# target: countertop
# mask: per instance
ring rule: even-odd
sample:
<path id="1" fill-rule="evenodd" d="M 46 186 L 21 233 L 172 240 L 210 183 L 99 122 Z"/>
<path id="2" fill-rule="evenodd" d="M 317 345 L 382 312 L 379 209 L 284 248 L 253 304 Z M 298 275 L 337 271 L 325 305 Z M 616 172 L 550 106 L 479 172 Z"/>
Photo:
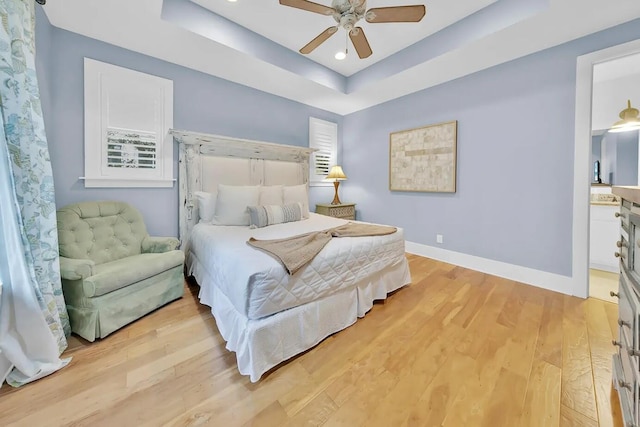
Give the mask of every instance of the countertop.
<path id="1" fill-rule="evenodd" d="M 592 193 L 591 195 L 590 204 L 598 206 L 620 206 L 621 199 L 619 195 L 608 193 Z"/>
<path id="2" fill-rule="evenodd" d="M 640 187 L 636 186 L 613 186 L 612 189 L 612 193 L 619 196 L 624 199 L 635 203 L 640 204 Z"/>
<path id="3" fill-rule="evenodd" d="M 616 202 L 598 201 L 591 201 L 590 204 L 594 206 L 620 206 L 620 202 Z"/>

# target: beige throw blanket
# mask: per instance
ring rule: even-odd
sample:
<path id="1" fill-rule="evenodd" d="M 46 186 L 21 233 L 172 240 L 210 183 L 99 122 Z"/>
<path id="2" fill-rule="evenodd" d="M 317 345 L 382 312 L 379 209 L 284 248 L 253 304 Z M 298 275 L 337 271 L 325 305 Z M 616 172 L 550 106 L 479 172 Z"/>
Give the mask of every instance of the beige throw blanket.
<path id="1" fill-rule="evenodd" d="M 391 234 L 398 230 L 394 227 L 384 226 L 372 224 L 363 224 L 350 222 L 341 226 L 321 231 L 313 232 L 287 238 L 270 240 L 258 240 L 251 237 L 247 243 L 250 245 L 267 252 L 281 262 L 290 275 L 294 274 L 305 265 L 313 260 L 313 259 L 333 237 L 349 237 L 378 236 Z"/>

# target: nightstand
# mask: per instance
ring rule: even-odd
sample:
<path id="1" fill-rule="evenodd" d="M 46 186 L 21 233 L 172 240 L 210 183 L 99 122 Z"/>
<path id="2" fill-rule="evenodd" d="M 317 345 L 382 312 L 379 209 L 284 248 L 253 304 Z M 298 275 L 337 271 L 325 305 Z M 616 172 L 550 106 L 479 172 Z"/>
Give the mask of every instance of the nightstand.
<path id="1" fill-rule="evenodd" d="M 343 203 L 341 204 L 316 204 L 316 213 L 333 217 L 349 220 L 355 220 L 355 203 Z"/>

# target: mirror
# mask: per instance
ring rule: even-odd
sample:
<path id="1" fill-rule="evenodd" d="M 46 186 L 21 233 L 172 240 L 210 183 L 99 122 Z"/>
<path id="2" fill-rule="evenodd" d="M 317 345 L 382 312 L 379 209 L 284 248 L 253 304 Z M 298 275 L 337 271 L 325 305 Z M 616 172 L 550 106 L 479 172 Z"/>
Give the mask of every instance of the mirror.
<path id="1" fill-rule="evenodd" d="M 603 130 L 592 132 L 592 182 L 611 185 L 636 186 L 640 184 L 639 161 L 640 132 L 638 130 L 627 132 L 617 133 L 613 133 Z M 596 162 L 599 162 L 599 172 L 600 183 L 598 180 L 597 167 Z"/>

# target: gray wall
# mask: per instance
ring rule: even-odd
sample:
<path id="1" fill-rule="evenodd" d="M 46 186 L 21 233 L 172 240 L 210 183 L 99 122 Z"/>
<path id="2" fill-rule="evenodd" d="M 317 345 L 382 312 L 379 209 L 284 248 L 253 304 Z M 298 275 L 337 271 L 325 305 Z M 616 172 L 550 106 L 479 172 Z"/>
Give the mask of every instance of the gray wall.
<path id="1" fill-rule="evenodd" d="M 335 114 L 320 110 L 143 55 L 50 26 L 42 14 L 37 21 L 38 32 L 51 34 L 52 57 L 39 65 L 48 65 L 46 72 L 55 85 L 42 91 L 43 102 L 52 102 L 52 120 L 48 128 L 49 143 L 56 190 L 56 203 L 58 207 L 79 201 L 117 199 L 133 204 L 142 212 L 150 234 L 159 235 L 178 235 L 178 184 L 171 189 L 107 189 L 85 188 L 79 177 L 84 176 L 83 58 L 86 57 L 170 79 L 174 81 L 174 128 L 303 146 L 308 146 L 308 117 L 312 116 L 336 122 L 342 127 L 342 118 Z M 177 146 L 174 152 L 174 176 L 178 174 Z"/>
<path id="2" fill-rule="evenodd" d="M 615 178 L 617 174 L 617 159 L 616 146 L 615 144 L 617 139 L 615 135 L 616 134 L 608 133 L 603 136 L 601 154 L 603 170 L 602 177 L 604 183 L 611 184 L 615 183 Z"/>
<path id="3" fill-rule="evenodd" d="M 344 184 L 342 199 L 358 203 L 357 209 L 362 220 L 394 224 L 404 228 L 406 240 L 563 275 L 571 275 L 572 216 L 576 59 L 579 55 L 635 39 L 640 38 L 640 19 L 635 21 L 429 89 L 346 116 L 343 131 L 343 166 L 350 179 Z M 388 156 L 389 132 L 458 119 L 457 193 L 450 194 L 390 192 L 388 188 Z M 444 244 L 436 245 L 436 233 L 444 234 Z"/>
<path id="4" fill-rule="evenodd" d="M 640 38 L 640 19 L 609 30 L 346 116 L 341 117 L 58 29 L 52 29 L 52 53 L 49 75 L 56 85 L 42 94 L 51 98 L 53 124 L 49 132 L 58 207 L 75 201 L 114 198 L 131 202 L 143 211 L 151 233 L 176 235 L 177 231 L 177 189 L 85 189 L 78 177 L 83 175 L 83 88 L 82 61 L 84 56 L 168 78 L 174 80 L 174 126 L 178 128 L 299 145 L 307 145 L 309 115 L 338 122 L 342 130 L 343 150 L 342 163 L 349 178 L 340 188 L 342 200 L 357 203 L 358 219 L 394 224 L 405 228 L 407 240 L 434 246 L 436 232 L 445 235 L 442 248 L 559 274 L 571 275 L 571 246 L 576 59 L 579 55 Z M 389 192 L 388 187 L 388 136 L 390 132 L 458 119 L 458 191 L 454 194 L 413 193 Z M 330 200 L 332 188 L 312 192 L 312 202 Z"/>
<path id="5" fill-rule="evenodd" d="M 638 185 L 638 155 L 639 131 L 628 132 L 611 134 L 609 135 L 615 135 L 616 159 L 616 174 L 614 178 L 613 184 L 618 185 Z"/>

